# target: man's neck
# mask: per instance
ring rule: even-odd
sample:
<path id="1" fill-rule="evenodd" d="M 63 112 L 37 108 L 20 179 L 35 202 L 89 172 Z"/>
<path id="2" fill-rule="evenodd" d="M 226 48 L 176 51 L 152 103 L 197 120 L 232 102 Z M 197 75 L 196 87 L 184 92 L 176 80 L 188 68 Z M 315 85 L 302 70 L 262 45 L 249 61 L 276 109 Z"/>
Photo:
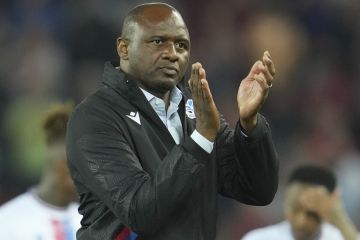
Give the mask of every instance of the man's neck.
<path id="1" fill-rule="evenodd" d="M 168 108 L 170 104 L 170 100 L 171 90 L 170 90 L 163 94 L 154 93 L 154 92 L 147 90 L 149 89 L 144 88 L 141 86 L 139 86 L 142 90 L 147 92 L 154 96 L 163 100 L 165 104 L 165 110 L 167 111 Z"/>
<path id="2" fill-rule="evenodd" d="M 167 111 L 168 108 L 170 104 L 170 92 L 172 91 L 169 91 L 165 93 L 162 97 L 163 100 L 165 104 L 165 110 Z"/>
<path id="3" fill-rule="evenodd" d="M 48 177 L 43 177 L 40 182 L 37 188 L 37 192 L 38 196 L 41 200 L 54 206 L 61 207 L 66 207 L 69 203 L 69 201 L 65 198 L 63 198 L 61 193 L 59 192 L 58 188 L 54 182 L 54 179 L 52 179 Z"/>

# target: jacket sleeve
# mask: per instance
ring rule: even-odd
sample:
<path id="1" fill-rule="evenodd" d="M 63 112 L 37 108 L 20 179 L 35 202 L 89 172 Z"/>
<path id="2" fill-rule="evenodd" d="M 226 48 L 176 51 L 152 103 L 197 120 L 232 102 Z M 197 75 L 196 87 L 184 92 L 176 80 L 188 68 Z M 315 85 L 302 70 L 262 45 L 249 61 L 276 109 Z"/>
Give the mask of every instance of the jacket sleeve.
<path id="1" fill-rule="evenodd" d="M 221 123 L 221 130 L 217 138 L 215 148 L 218 167 L 218 185 L 219 193 L 223 195 L 237 200 L 243 203 L 253 205 L 268 205 L 273 199 L 277 190 L 278 184 L 278 164 L 277 155 L 272 140 L 269 126 L 264 117 L 259 114 L 257 125 L 250 135 L 246 137 L 242 134 L 239 121 L 237 124 L 235 130 L 231 130 L 226 122 L 222 118 Z"/>
<path id="2" fill-rule="evenodd" d="M 89 113 L 78 110 L 71 119 L 68 126 L 67 145 L 67 153 L 70 164 L 80 175 L 82 184 L 100 199 L 119 219 L 124 225 L 128 226 L 134 231 L 145 235 L 156 232 L 168 218 L 174 210 L 180 206 L 191 193 L 192 187 L 199 172 L 207 163 L 210 156 L 190 138 L 186 138 L 184 144 L 175 146 L 163 160 L 153 176 L 144 171 L 138 159 L 121 131 L 113 126 L 110 121 L 103 121 L 104 116 L 96 117 Z"/>

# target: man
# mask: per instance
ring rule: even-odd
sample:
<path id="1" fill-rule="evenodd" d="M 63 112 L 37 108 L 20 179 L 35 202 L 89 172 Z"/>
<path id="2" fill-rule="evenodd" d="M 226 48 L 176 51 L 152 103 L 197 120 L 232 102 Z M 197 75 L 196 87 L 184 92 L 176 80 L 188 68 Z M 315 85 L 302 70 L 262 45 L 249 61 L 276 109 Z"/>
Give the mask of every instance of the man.
<path id="1" fill-rule="evenodd" d="M 347 215 L 342 205 L 338 192 L 335 190 L 336 186 L 336 179 L 333 173 L 328 169 L 316 166 L 307 165 L 296 168 L 289 178 L 285 206 L 285 213 L 287 220 L 277 224 L 254 230 L 245 235 L 244 240 L 266 240 L 270 239 L 285 240 L 335 240 L 339 239 L 352 240 L 357 240 L 356 236 L 357 232 L 353 224 Z"/>
<path id="2" fill-rule="evenodd" d="M 45 133 L 47 146 L 47 161 L 39 184 L 27 192 L 6 203 L 0 207 L 0 239 L 23 240 L 23 239 L 34 240 L 74 240 L 76 231 L 80 226 L 81 215 L 77 212 L 78 204 L 74 202 L 78 200 L 78 196 L 68 171 L 65 148 L 65 140 L 66 126 L 72 107 L 65 105 L 57 105 L 50 111 L 46 117 L 43 125 L 43 129 Z"/>
<path id="3" fill-rule="evenodd" d="M 192 98 L 184 87 L 183 79 L 190 56 L 190 43 L 188 30 L 179 12 L 169 5 L 161 3 L 138 5 L 125 18 L 121 36 L 117 41 L 117 50 L 120 57 L 120 67 L 107 63 L 104 72 L 104 87 L 81 103 L 74 112 L 69 122 L 67 141 L 67 149 L 70 171 L 80 196 L 80 212 L 83 216 L 81 229 L 77 233 L 78 239 L 118 239 L 123 233 L 124 226 L 136 233 L 139 239 L 173 240 L 178 239 L 197 240 L 203 239 L 210 240 L 215 239 L 217 199 L 219 193 L 247 204 L 263 205 L 271 203 L 277 188 L 278 176 L 278 164 L 268 124 L 258 112 L 265 100 L 272 82 L 275 69 L 269 53 L 265 53 L 262 60 L 255 63 L 248 77 L 241 82 L 238 95 L 240 118 L 235 130 L 230 129 L 224 119 L 220 118 L 211 94 L 204 69 L 200 63 L 193 64 L 189 82 Z"/>

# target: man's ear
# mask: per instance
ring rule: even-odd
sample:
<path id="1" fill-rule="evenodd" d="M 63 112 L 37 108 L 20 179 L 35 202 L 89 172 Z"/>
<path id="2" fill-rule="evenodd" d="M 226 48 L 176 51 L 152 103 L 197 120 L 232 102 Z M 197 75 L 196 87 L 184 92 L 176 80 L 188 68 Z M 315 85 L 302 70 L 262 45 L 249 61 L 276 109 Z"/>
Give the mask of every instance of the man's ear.
<path id="1" fill-rule="evenodd" d="M 129 59 L 128 58 L 128 47 L 129 41 L 120 37 L 118 38 L 117 39 L 117 51 L 120 58 L 120 59 L 125 60 Z"/>

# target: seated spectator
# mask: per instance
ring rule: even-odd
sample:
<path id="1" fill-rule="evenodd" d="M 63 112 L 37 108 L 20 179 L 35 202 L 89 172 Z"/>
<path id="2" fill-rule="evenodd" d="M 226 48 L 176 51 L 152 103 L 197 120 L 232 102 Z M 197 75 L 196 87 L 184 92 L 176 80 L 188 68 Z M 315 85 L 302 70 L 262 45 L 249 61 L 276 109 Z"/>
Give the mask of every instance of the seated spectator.
<path id="1" fill-rule="evenodd" d="M 306 165 L 298 168 L 292 173 L 288 181 L 285 205 L 285 212 L 286 220 L 282 222 L 251 231 L 244 236 L 241 240 L 335 240 L 357 240 L 357 232 L 355 227 L 343 207 L 339 192 L 336 188 L 336 178 L 333 172 L 325 168 L 317 166 Z"/>

